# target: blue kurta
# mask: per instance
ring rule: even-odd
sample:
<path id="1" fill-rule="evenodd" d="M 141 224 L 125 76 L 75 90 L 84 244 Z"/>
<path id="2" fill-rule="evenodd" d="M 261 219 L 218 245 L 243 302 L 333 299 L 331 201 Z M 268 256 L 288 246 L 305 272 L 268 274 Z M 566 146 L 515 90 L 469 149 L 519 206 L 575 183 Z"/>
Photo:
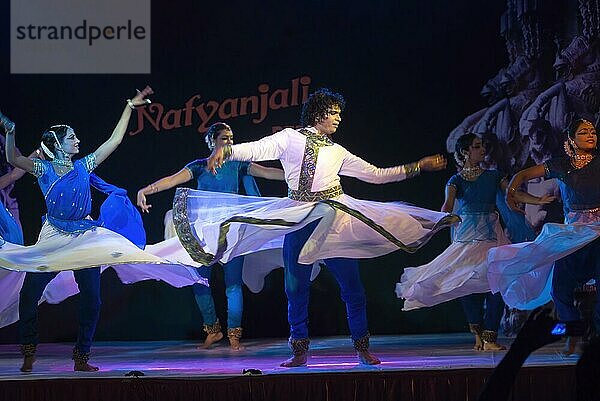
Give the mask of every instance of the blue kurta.
<path id="1" fill-rule="evenodd" d="M 535 234 L 532 228 L 526 221 L 524 214 L 515 212 L 509 209 L 504 198 L 504 193 L 499 187 L 500 183 L 507 175 L 497 170 L 485 170 L 476 180 L 472 181 L 466 180 L 459 174 L 454 175 L 447 184 L 454 186 L 457 190 L 456 196 L 458 203 L 458 209 L 457 214 L 462 216 L 464 222 L 456 229 L 464 232 L 468 228 L 468 224 L 465 224 L 469 217 L 480 216 L 491 213 L 497 208 L 507 229 L 507 233 L 512 243 L 528 240 L 535 238 Z M 488 239 L 495 239 L 494 233 L 493 222 L 487 226 Z M 486 234 L 482 232 L 480 236 Z"/>
<path id="2" fill-rule="evenodd" d="M 456 174 L 449 179 L 448 184 L 456 187 L 456 197 L 459 208 L 456 214 L 471 213 L 490 213 L 494 211 L 496 200 L 496 190 L 505 175 L 496 170 L 485 170 L 478 178 L 472 181 L 464 179 L 460 174 Z"/>
<path id="3" fill-rule="evenodd" d="M 544 165 L 546 172 L 546 178 L 557 178 L 564 207 L 565 216 L 572 212 L 594 209 L 600 207 L 600 181 L 598 172 L 600 171 L 600 158 L 596 157 L 585 166 L 579 169 L 572 167 L 569 157 L 559 157 L 546 161 Z"/>
<path id="4" fill-rule="evenodd" d="M 215 174 L 206 170 L 206 159 L 198 159 L 184 166 L 191 172 L 193 179 L 197 180 L 197 189 L 202 190 L 216 192 L 240 194 L 242 186 L 246 195 L 251 196 L 260 196 L 259 190 L 253 177 L 249 173 L 250 162 L 226 161 L 221 167 L 217 169 Z"/>
<path id="5" fill-rule="evenodd" d="M 558 179 L 565 216 L 565 224 L 547 223 L 533 242 L 496 248 L 489 253 L 490 268 L 488 277 L 493 290 L 501 292 L 507 304 L 520 309 L 532 309 L 548 302 L 551 298 L 551 292 L 560 320 L 579 320 L 579 313 L 573 302 L 573 289 L 591 279 L 600 280 L 600 260 L 598 256 L 600 249 L 598 238 L 600 234 L 600 161 L 597 156 L 585 166 L 579 169 L 572 166 L 570 158 L 565 156 L 551 159 L 544 163 L 545 177 Z M 600 302 L 596 302 L 595 323 L 600 330 Z"/>

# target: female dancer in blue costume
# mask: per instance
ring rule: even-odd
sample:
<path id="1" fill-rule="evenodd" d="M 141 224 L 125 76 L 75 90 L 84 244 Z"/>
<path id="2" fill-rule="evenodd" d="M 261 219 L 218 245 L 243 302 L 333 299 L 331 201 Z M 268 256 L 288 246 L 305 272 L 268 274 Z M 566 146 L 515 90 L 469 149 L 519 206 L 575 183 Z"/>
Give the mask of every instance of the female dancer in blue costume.
<path id="1" fill-rule="evenodd" d="M 490 251 L 488 276 L 492 290 L 500 292 L 508 305 L 521 309 L 532 309 L 553 300 L 560 320 L 567 321 L 580 320 L 580 315 L 574 304 L 574 288 L 592 279 L 600 283 L 600 229 L 600 160 L 597 156 L 597 136 L 595 126 L 587 120 L 577 119 L 569 127 L 565 144 L 565 156 L 555 158 L 517 173 L 510 183 L 506 202 L 515 209 L 519 200 L 515 195 L 521 185 L 532 179 L 541 177 L 558 179 L 565 216 L 565 224 L 546 223 L 541 232 L 533 242 L 498 247 Z M 593 319 L 596 329 L 600 331 L 600 291 L 596 301 Z M 567 354 L 574 353 L 578 338 L 571 338 L 565 350 Z"/>
<path id="2" fill-rule="evenodd" d="M 457 139 L 455 157 L 461 172 L 451 177 L 446 187 L 446 198 L 441 210 L 450 213 L 458 200 L 458 214 L 463 221 L 453 229 L 452 244 L 441 254 L 428 264 L 417 267 L 406 268 L 396 288 L 397 296 L 405 299 L 404 310 L 410 310 L 434 305 L 460 297 L 470 330 L 475 336 L 475 350 L 495 351 L 505 349 L 502 345 L 497 344 L 497 333 L 502 315 L 504 304 L 500 295 L 491 293 L 487 278 L 487 253 L 491 247 L 509 243 L 500 226 L 495 208 L 498 188 L 505 190 L 507 186 L 505 175 L 496 170 L 486 170 L 481 167 L 485 154 L 485 149 L 480 138 L 473 134 L 466 134 Z M 553 198 L 549 197 L 538 198 L 522 192 L 516 194 L 522 202 L 541 204 L 550 202 Z"/>
<path id="3" fill-rule="evenodd" d="M 20 317 L 19 334 L 24 360 L 21 371 L 32 371 L 38 339 L 37 330 L 37 305 L 43 290 L 59 271 L 73 270 L 81 294 L 78 339 L 73 351 L 74 371 L 97 371 L 97 367 L 88 364 L 90 349 L 100 310 L 100 266 L 107 265 L 155 264 L 178 265 L 142 250 L 127 238 L 142 246 L 146 236 L 142 232 L 131 232 L 127 213 L 117 206 L 124 201 L 123 191 L 109 185 L 90 173 L 111 154 L 122 141 L 133 108 L 146 103 L 145 96 L 152 93 L 151 88 L 147 87 L 128 102 L 110 138 L 91 154 L 74 162 L 71 158 L 79 152 L 79 140 L 72 129 L 65 125 L 53 126 L 42 135 L 42 149 L 50 160 L 32 159 L 16 154 L 14 125 L 4 117 L 3 124 L 7 132 L 6 153 L 9 163 L 36 176 L 46 201 L 47 213 L 37 243 L 32 246 L 25 247 L 5 242 L 0 249 L 0 267 L 12 270 L 32 272 L 36 274 L 27 274 L 20 293 L 19 313 Z M 108 207 L 103 206 L 100 221 L 90 220 L 91 200 L 90 184 L 110 194 Z M 195 272 L 185 271 L 187 275 L 201 280 Z"/>
<path id="4" fill-rule="evenodd" d="M 261 196 L 253 176 L 276 180 L 284 180 L 283 170 L 265 167 L 254 163 L 233 161 L 227 162 L 213 174 L 206 169 L 206 159 L 198 159 L 189 163 L 181 170 L 175 174 L 160 179 L 138 191 L 137 198 L 137 204 L 145 212 L 149 212 L 151 205 L 147 203 L 146 196 L 167 190 L 187 182 L 193 179 L 197 180 L 197 189 L 208 191 L 238 194 L 242 191 L 249 196 Z M 242 287 L 242 269 L 244 262 L 244 255 L 233 259 L 223 265 L 227 302 L 227 333 L 231 348 L 239 351 L 242 332 L 241 326 L 243 306 Z M 206 348 L 223 338 L 220 323 L 216 315 L 211 289 L 201 284 L 192 285 L 196 301 L 204 320 L 204 330 L 208 334 L 202 346 Z M 229 125 L 221 122 L 211 125 L 206 134 L 205 139 L 210 151 L 224 146 L 233 144 L 233 133 Z M 210 278 L 210 267 L 205 266 L 197 269 L 203 277 Z M 165 218 L 165 227 L 172 225 L 172 219 Z M 164 232 L 169 232 L 167 227 Z"/>
<path id="5" fill-rule="evenodd" d="M 414 252 L 442 228 L 456 221 L 455 216 L 394 202 L 383 203 L 356 199 L 344 194 L 340 184 L 340 175 L 352 176 L 371 183 L 382 183 L 400 181 L 418 174 L 421 169 L 432 171 L 444 168 L 447 162 L 440 155 L 427 157 L 415 163 L 387 168 L 377 168 L 333 142 L 332 136 L 337 130 L 345 103 L 343 96 L 323 88 L 310 95 L 302 108 L 301 129 L 285 129 L 258 141 L 216 148 L 206 162 L 211 172 L 228 160 L 249 161 L 278 160 L 282 163 L 288 188 L 288 198 L 266 198 L 244 197 L 233 194 L 222 194 L 218 210 L 211 210 L 214 201 L 209 192 L 179 189 L 174 200 L 174 218 L 178 236 L 192 257 L 206 264 L 229 261 L 237 256 L 275 247 L 283 247 L 286 296 L 288 300 L 288 319 L 291 329 L 290 340 L 293 356 L 281 364 L 286 368 L 305 365 L 308 357 L 308 312 L 311 268 L 314 261 L 323 260 L 340 285 L 341 296 L 345 303 L 351 335 L 360 362 L 371 365 L 380 363 L 379 359 L 370 353 L 365 294 L 359 275 L 358 258 L 369 258 L 386 254 L 399 249 Z"/>

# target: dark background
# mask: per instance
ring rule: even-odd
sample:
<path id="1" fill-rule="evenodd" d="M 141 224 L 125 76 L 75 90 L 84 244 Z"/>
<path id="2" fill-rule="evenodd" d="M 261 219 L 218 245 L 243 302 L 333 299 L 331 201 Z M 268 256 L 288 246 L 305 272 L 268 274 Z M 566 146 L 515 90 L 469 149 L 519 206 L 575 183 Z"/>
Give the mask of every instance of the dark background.
<path id="1" fill-rule="evenodd" d="M 291 79 L 309 75 L 311 91 L 324 86 L 343 93 L 348 103 L 335 140 L 357 155 L 381 167 L 413 161 L 425 155 L 445 151 L 445 137 L 467 115 L 485 106 L 478 92 L 508 59 L 499 31 L 500 16 L 506 7 L 503 1 L 457 0 L 347 1 L 259 2 L 203 2 L 184 0 L 173 2 L 152 1 L 152 74 L 144 75 L 10 75 L 8 0 L 0 6 L 1 57 L 0 62 L 0 109 L 17 123 L 17 144 L 25 154 L 37 147 L 43 130 L 54 123 L 70 124 L 81 138 L 81 155 L 90 153 L 109 136 L 123 109 L 124 101 L 148 83 L 156 90 L 152 99 L 169 108 L 181 108 L 192 95 L 199 94 L 204 101 L 256 95 L 259 84 L 268 83 L 272 89 L 288 87 Z M 189 288 L 175 289 L 161 283 L 147 282 L 123 286 L 110 269 L 102 277 L 103 307 L 96 340 L 200 339 L 202 321 Z M 370 331 L 376 334 L 466 331 L 466 324 L 458 301 L 423 310 L 401 313 L 402 301 L 395 298 L 394 285 L 405 266 L 421 265 L 439 254 L 449 243 L 448 232 L 441 234 L 413 256 L 399 252 L 360 263 L 368 300 Z M 97 171 L 105 180 L 127 189 L 133 201 L 138 189 L 161 177 L 176 172 L 189 161 L 209 154 L 195 118 L 191 127 L 157 132 L 148 123 L 142 134 L 126 137 L 122 145 Z M 343 178 L 345 192 L 355 197 L 382 201 L 399 200 L 438 210 L 443 200 L 444 184 L 455 170 L 451 162 L 445 172 L 426 174 L 409 181 L 378 186 Z M 265 290 L 259 294 L 245 293 L 244 337 L 287 337 L 288 330 L 281 268 L 268 276 Z M 312 336 L 348 333 L 344 308 L 335 279 L 325 270 L 312 286 L 310 321 Z M 58 305 L 40 306 L 41 341 L 68 341 L 76 335 L 77 296 Z M 35 243 L 44 211 L 43 199 L 33 176 L 26 176 L 17 183 L 14 193 L 19 199 L 26 244 Z M 300 107 L 272 110 L 261 124 L 252 124 L 250 115 L 229 119 L 239 143 L 269 134 L 274 126 L 297 124 Z M 162 240 L 162 216 L 170 207 L 173 190 L 151 196 L 152 214 L 143 216 L 149 244 Z M 222 271 L 217 268 L 214 272 L 213 289 L 221 319 L 225 322 Z M 281 183 L 258 182 L 264 195 L 283 196 L 287 188 Z M 1 342 L 16 342 L 16 324 L 0 330 Z M 138 128 L 134 112 L 129 129 Z"/>

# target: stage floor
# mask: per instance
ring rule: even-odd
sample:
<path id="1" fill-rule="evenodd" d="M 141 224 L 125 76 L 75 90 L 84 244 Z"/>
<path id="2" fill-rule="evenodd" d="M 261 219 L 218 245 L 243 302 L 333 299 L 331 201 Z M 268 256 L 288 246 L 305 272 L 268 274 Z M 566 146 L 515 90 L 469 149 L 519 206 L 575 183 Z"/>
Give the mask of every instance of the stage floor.
<path id="1" fill-rule="evenodd" d="M 93 345 L 91 363 L 100 367 L 100 371 L 93 373 L 72 372 L 71 356 L 72 344 L 39 344 L 34 372 L 25 374 L 19 371 L 21 356 L 16 345 L 0 345 L 0 380 L 24 380 L 90 378 L 122 378 L 131 371 L 143 372 L 145 378 L 201 378 L 241 376 L 244 369 L 259 369 L 263 375 L 327 373 L 430 371 L 465 369 L 492 369 L 501 359 L 505 352 L 479 352 L 472 350 L 471 334 L 453 334 L 386 336 L 372 336 L 371 349 L 382 361 L 382 365 L 366 366 L 358 364 L 349 337 L 314 338 L 311 343 L 311 355 L 307 367 L 291 368 L 281 368 L 278 364 L 289 356 L 289 350 L 285 339 L 244 340 L 245 350 L 236 352 L 230 350 L 226 338 L 209 350 L 196 349 L 197 343 L 179 341 L 143 342 L 98 342 Z M 533 353 L 525 363 L 524 367 L 554 367 L 574 365 L 578 357 L 564 357 L 559 353 L 563 342 L 557 342 Z M 509 345 L 510 339 L 501 339 L 502 343 Z"/>

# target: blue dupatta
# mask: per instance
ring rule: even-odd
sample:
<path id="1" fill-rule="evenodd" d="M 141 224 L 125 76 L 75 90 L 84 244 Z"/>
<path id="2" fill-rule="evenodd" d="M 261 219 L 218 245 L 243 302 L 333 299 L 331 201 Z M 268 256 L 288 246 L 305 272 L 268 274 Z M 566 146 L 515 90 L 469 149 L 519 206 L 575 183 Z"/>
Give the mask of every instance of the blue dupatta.
<path id="1" fill-rule="evenodd" d="M 57 178 L 50 185 L 45 194 L 45 198 L 48 212 L 45 217 L 51 225 L 61 231 L 68 233 L 80 233 L 101 226 L 122 235 L 141 248 L 145 248 L 146 238 L 141 217 L 139 213 L 127 196 L 127 192 L 123 189 L 107 183 L 96 175 L 88 172 L 82 159 L 74 161 L 73 170 Z M 87 218 L 91 212 L 91 194 L 90 185 L 109 196 L 101 205 L 99 220 L 94 220 Z M 48 166 L 52 174 L 56 175 L 52 167 Z"/>

